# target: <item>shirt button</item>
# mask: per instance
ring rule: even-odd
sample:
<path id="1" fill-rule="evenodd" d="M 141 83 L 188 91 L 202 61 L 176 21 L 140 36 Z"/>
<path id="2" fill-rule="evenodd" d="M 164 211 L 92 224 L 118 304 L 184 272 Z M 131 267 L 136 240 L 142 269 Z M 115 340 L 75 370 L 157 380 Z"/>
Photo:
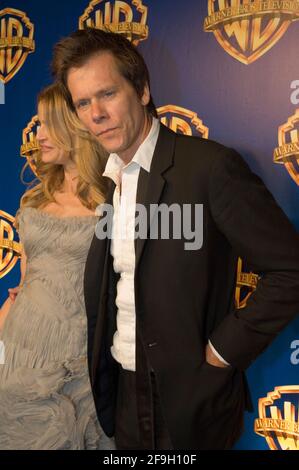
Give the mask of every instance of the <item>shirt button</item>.
<path id="1" fill-rule="evenodd" d="M 151 348 L 157 346 L 157 342 L 152 342 L 154 343 L 148 343 L 148 347 Z"/>

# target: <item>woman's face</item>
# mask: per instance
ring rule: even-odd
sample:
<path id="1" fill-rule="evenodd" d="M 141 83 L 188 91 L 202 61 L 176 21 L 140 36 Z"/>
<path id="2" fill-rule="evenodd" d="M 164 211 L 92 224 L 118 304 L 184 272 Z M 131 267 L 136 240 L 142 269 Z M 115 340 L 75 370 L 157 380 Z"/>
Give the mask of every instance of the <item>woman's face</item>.
<path id="1" fill-rule="evenodd" d="M 59 147 L 51 140 L 46 122 L 46 118 L 43 105 L 39 103 L 38 108 L 38 113 L 40 124 L 38 128 L 36 136 L 40 146 L 41 152 L 41 157 L 43 162 L 48 163 L 64 165 L 69 162 L 70 159 L 69 154 Z"/>

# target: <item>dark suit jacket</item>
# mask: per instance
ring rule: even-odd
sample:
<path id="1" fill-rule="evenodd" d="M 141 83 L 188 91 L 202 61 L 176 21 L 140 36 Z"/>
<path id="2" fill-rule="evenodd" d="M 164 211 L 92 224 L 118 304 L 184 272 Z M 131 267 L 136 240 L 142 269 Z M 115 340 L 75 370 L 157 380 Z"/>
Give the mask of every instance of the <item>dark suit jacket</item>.
<path id="1" fill-rule="evenodd" d="M 267 346 L 299 310 L 299 248 L 298 235 L 259 177 L 253 174 L 247 165 L 236 152 L 210 140 L 177 135 L 162 125 L 149 174 L 141 170 L 138 185 L 137 202 L 146 204 L 203 204 L 203 247 L 196 251 L 184 250 L 185 240 L 136 240 L 135 290 L 137 343 L 136 348 L 137 379 L 143 370 L 140 348 L 144 348 L 147 360 L 156 373 L 164 416 L 175 449 L 194 449 L 225 448 L 231 446 L 240 433 L 243 410 L 246 405 L 246 389 L 243 372 Z M 117 369 L 110 353 L 116 318 L 115 300 L 117 279 L 113 271 L 109 241 L 93 238 L 87 261 L 85 276 L 85 296 L 88 321 L 88 349 L 90 376 L 99 419 L 107 434 L 112 435 L 114 431 L 115 398 L 117 387 Z M 255 273 L 261 276 L 256 290 L 242 310 L 236 310 L 234 306 L 234 292 L 236 280 L 236 264 L 238 255 L 242 257 Z M 204 350 L 209 337 L 216 349 L 232 366 L 226 369 L 213 367 L 205 362 Z M 112 202 L 113 185 L 107 202 Z"/>

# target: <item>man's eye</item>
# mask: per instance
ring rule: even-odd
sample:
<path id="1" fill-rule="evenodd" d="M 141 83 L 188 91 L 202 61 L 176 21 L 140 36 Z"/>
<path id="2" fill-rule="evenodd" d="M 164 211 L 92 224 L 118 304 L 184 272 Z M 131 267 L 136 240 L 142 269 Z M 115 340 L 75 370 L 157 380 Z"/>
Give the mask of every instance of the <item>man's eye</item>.
<path id="1" fill-rule="evenodd" d="M 108 97 L 110 97 L 114 95 L 116 93 L 113 91 L 107 91 L 106 93 L 105 91 L 105 96 Z"/>
<path id="2" fill-rule="evenodd" d="M 86 100 L 82 101 L 80 101 L 77 105 L 77 109 L 80 109 L 86 107 L 88 105 L 88 101 Z"/>

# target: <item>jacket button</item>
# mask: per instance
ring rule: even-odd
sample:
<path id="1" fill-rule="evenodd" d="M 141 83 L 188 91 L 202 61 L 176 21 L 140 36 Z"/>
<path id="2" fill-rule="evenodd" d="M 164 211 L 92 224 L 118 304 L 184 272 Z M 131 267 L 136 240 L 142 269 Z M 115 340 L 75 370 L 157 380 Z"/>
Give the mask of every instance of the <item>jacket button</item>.
<path id="1" fill-rule="evenodd" d="M 151 348 L 156 346 L 158 344 L 155 342 L 151 343 L 148 343 L 148 347 Z"/>

